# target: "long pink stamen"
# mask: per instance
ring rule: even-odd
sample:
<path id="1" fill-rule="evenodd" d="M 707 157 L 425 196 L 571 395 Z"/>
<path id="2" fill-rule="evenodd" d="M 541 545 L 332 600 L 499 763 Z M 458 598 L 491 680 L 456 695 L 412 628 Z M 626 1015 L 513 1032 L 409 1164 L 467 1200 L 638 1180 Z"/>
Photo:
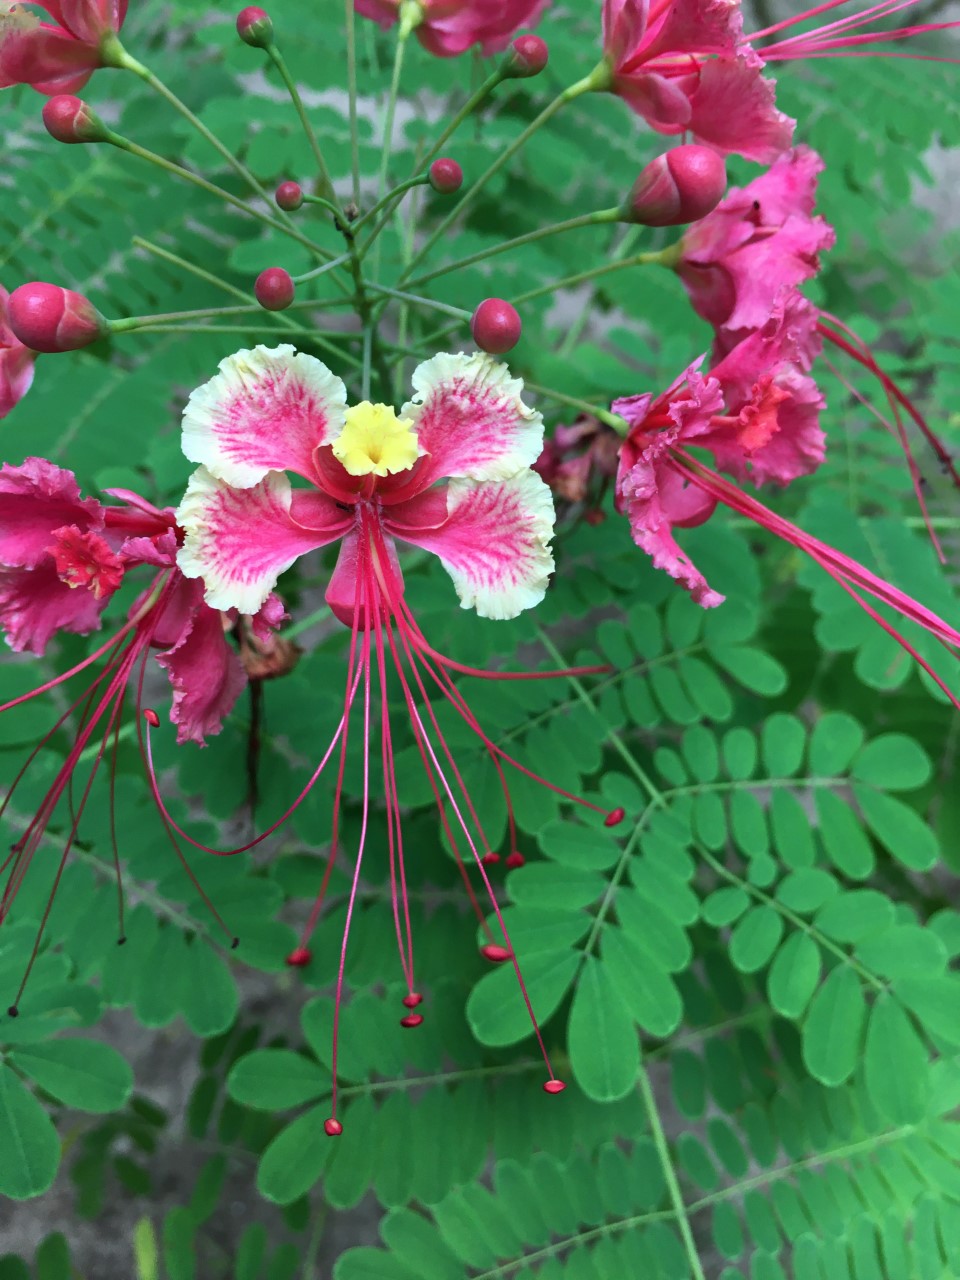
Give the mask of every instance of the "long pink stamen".
<path id="1" fill-rule="evenodd" d="M 370 634 L 372 602 L 365 584 L 363 595 L 364 619 L 365 623 L 361 655 L 364 687 L 363 694 L 363 728 L 365 745 L 363 771 L 363 793 L 361 830 L 343 931 L 335 994 L 331 1065 L 332 1083 L 331 1116 L 325 1125 L 336 1126 L 332 1137 L 342 1131 L 337 1115 L 338 1085 L 337 1072 L 339 1027 L 346 957 L 352 918 L 359 886 L 368 825 L 369 805 L 369 760 L 371 683 L 370 672 Z M 364 576 L 358 565 L 358 581 Z"/>

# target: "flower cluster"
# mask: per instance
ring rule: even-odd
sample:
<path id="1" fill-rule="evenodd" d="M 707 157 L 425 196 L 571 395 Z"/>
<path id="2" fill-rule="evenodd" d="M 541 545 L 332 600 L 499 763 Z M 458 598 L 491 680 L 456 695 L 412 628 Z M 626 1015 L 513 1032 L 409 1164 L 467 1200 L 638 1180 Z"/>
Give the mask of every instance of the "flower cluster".
<path id="1" fill-rule="evenodd" d="M 42 122 L 57 142 L 112 146 L 216 197 L 307 251 L 316 265 L 297 277 L 281 266 L 263 266 L 248 294 L 158 247 L 151 249 L 240 298 L 235 306 L 108 320 L 91 301 L 64 286 L 34 281 L 0 294 L 0 419 L 30 391 L 36 358 L 130 335 L 237 317 L 279 339 L 299 332 L 303 346 L 326 350 L 328 337 L 285 313 L 324 306 L 297 294 L 301 285 L 334 283 L 360 325 L 334 332 L 357 371 L 352 397 L 339 372 L 289 342 L 259 343 L 224 356 L 217 373 L 190 394 L 182 418 L 182 453 L 195 468 L 176 509 L 122 488 L 85 498 L 73 473 L 37 456 L 0 468 L 0 628 L 14 652 L 43 656 L 59 634 L 90 636 L 112 615 L 116 630 L 72 669 L 0 708 L 1 712 L 85 674 L 90 682 L 32 754 L 0 805 L 1 814 L 42 745 L 72 728 L 69 752 L 1 869 L 0 924 L 8 917 L 32 859 L 65 796 L 69 810 L 60 869 L 69 855 L 97 768 L 115 745 L 131 691 L 139 745 L 160 819 L 179 858 L 181 841 L 214 854 L 172 817 L 153 763 L 153 738 L 162 722 L 143 694 L 151 657 L 166 676 L 177 743 L 202 745 L 218 732 L 247 683 L 289 670 L 297 652 L 278 632 L 288 615 L 275 587 L 303 557 L 336 548 L 324 600 L 348 633 L 341 716 L 313 774 L 282 816 L 241 848 L 254 848 L 285 823 L 331 766 L 335 814 L 315 904 L 288 964 L 306 966 L 341 840 L 347 740 L 363 742 L 362 812 L 335 985 L 331 1135 L 338 1135 L 337 1050 L 347 951 L 379 773 L 397 948 L 405 985 L 403 1026 L 423 1022 L 410 925 L 403 820 L 387 687 L 399 689 L 408 732 L 485 940 L 480 951 L 492 963 L 511 963 L 548 1071 L 547 1092 L 564 1089 L 553 1071 L 488 872 L 500 860 L 443 725 L 450 718 L 494 771 L 507 811 L 507 867 L 522 864 L 508 778 L 516 772 L 577 805 L 590 821 L 616 826 L 626 815 L 537 776 L 490 734 L 464 694 L 458 677 L 511 680 L 571 673 L 479 671 L 432 647 L 407 599 L 402 559 L 410 546 L 439 558 L 463 607 L 486 619 L 509 620 L 541 603 L 554 573 L 554 495 L 598 524 L 611 506 L 628 521 L 636 545 L 706 608 L 724 601 L 681 547 L 677 532 L 707 522 L 723 504 L 810 555 L 912 655 L 915 649 L 860 594 L 870 595 L 957 650 L 960 632 L 855 561 L 805 533 L 751 496 L 749 487 L 787 486 L 812 474 L 825 458 L 824 395 L 814 376 L 826 340 L 866 367 L 949 463 L 949 458 L 914 407 L 854 334 L 803 296 L 836 236 L 815 207 L 821 158 L 794 140 L 795 122 L 779 110 L 768 64 L 913 35 L 930 24 L 879 33 L 870 24 L 914 0 L 888 0 L 809 30 L 809 24 L 847 1 L 831 0 L 759 32 L 745 33 L 739 0 L 603 0 L 597 34 L 598 66 L 543 110 L 422 243 L 412 231 L 400 277 L 382 283 L 378 238 L 409 191 L 429 188 L 430 199 L 456 197 L 466 181 L 459 162 L 440 153 L 451 134 L 508 80 L 537 76 L 549 65 L 545 40 L 518 32 L 545 17 L 550 0 L 355 0 L 355 12 L 397 35 L 378 194 L 364 192 L 357 165 L 351 199 L 342 199 L 265 10 L 251 5 L 237 17 L 238 36 L 278 70 L 306 133 L 318 172 L 279 183 L 271 201 L 253 172 L 119 42 L 128 0 L 45 0 L 28 8 L 0 0 L 0 87 L 24 83 L 49 96 Z M 495 358 L 519 347 L 523 299 L 472 298 L 467 310 L 423 291 L 460 262 L 417 276 L 417 267 L 523 145 L 567 103 L 590 93 L 613 94 L 671 147 L 646 166 L 618 208 L 591 211 L 470 256 L 470 265 L 551 234 L 613 223 L 686 228 L 675 242 L 636 260 L 673 269 L 714 340 L 664 391 L 624 387 L 609 411 L 563 394 L 556 399 L 589 411 L 545 441 L 542 414 L 526 401 L 523 381 Z M 404 46 L 413 34 L 430 54 L 449 58 L 473 49 L 503 56 L 412 175 L 388 189 L 390 149 Z M 213 146 L 251 194 L 248 200 L 108 129 L 75 94 L 100 66 L 137 74 Z M 388 402 L 424 310 L 454 319 L 467 349 L 431 354 L 412 370 L 412 397 L 398 409 Z M 769 167 L 743 187 L 726 190 L 730 154 Z M 343 253 L 311 238 L 306 212 L 324 216 Z M 581 283 L 622 263 L 607 263 L 523 296 Z M 70 791 L 78 764 L 95 760 L 78 806 Z M 396 326 L 383 317 L 396 301 L 404 307 Z"/>

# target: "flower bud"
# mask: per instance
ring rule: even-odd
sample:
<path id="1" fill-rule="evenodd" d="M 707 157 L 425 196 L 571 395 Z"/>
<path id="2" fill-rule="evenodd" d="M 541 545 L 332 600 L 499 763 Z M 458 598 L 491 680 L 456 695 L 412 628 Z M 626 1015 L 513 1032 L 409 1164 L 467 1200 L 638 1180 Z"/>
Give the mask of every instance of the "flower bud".
<path id="1" fill-rule="evenodd" d="M 274 39 L 273 24 L 268 14 L 261 8 L 257 6 L 248 6 L 239 13 L 235 23 L 240 40 L 253 47 L 266 48 L 272 44 Z"/>
<path id="2" fill-rule="evenodd" d="M 43 122 L 49 134 L 55 139 L 64 143 L 88 143 L 108 140 L 108 131 L 96 115 L 84 101 L 73 95 L 59 94 L 48 99 L 42 110 Z"/>
<path id="3" fill-rule="evenodd" d="M 8 303 L 8 321 L 13 333 L 24 345 L 37 352 L 58 353 L 86 347 L 110 331 L 108 322 L 86 298 L 71 290 L 48 283 L 34 282 L 19 286 L 10 296 Z"/>
<path id="4" fill-rule="evenodd" d="M 537 35 L 528 34 L 517 37 L 512 43 L 506 58 L 505 74 L 509 78 L 529 78 L 537 75 L 545 69 L 549 58 L 549 50 L 545 41 Z"/>
<path id="5" fill-rule="evenodd" d="M 275 201 L 279 208 L 289 212 L 299 209 L 304 204 L 304 194 L 300 185 L 294 181 L 285 181 L 278 185 L 275 194 Z"/>
<path id="6" fill-rule="evenodd" d="M 475 311 L 471 321 L 471 330 L 474 340 L 480 349 L 491 354 L 499 355 L 507 353 L 515 347 L 521 337 L 522 323 L 519 314 L 511 304 L 501 299 L 490 298 L 481 303 Z"/>
<path id="7" fill-rule="evenodd" d="M 641 172 L 624 207 L 623 214 L 624 220 L 650 226 L 669 226 L 687 224 L 703 218 L 715 208 L 725 193 L 727 180 L 724 158 L 709 148 L 692 144 L 679 146 L 651 161 Z"/>
<path id="8" fill-rule="evenodd" d="M 279 311 L 289 307 L 295 297 L 295 287 L 292 277 L 284 268 L 275 267 L 264 270 L 255 281 L 254 292 L 257 300 L 264 309 L 271 311 Z"/>
<path id="9" fill-rule="evenodd" d="M 461 167 L 455 160 L 448 158 L 439 158 L 430 166 L 429 175 L 429 181 L 434 190 L 442 194 L 451 194 L 459 190 L 463 183 L 463 172 Z"/>

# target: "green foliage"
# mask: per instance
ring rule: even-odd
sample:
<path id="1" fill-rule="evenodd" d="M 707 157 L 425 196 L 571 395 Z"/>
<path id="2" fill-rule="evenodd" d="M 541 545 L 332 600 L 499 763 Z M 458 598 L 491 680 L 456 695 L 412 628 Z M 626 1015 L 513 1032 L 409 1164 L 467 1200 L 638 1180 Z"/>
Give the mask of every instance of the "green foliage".
<path id="1" fill-rule="evenodd" d="M 285 1280 L 320 1273 L 329 1217 L 340 1227 L 335 1280 L 602 1280 L 631 1276 L 683 1280 L 938 1280 L 959 1273 L 960 915 L 952 903 L 960 852 L 955 723 L 944 693 L 821 569 L 722 512 L 679 538 L 727 604 L 704 612 L 647 563 L 607 498 L 599 526 L 568 517 L 557 532 L 558 576 L 537 615 L 495 624 L 456 610 L 447 577 L 415 555 L 404 561 L 408 599 L 431 645 L 470 666 L 526 669 L 605 665 L 597 675 L 522 682 L 458 682 L 491 739 L 557 787 L 628 815 L 616 828 L 518 773 L 509 776 L 517 841 L 491 760 L 447 706 L 436 711 L 493 848 L 523 854 L 525 865 L 488 871 L 562 1094 L 541 1091 L 547 1076 L 513 966 L 485 964 L 477 948 L 503 935 L 475 870 L 467 873 L 488 917 L 478 928 L 437 815 L 398 684 L 389 689 L 424 1025 L 403 1029 L 384 809 L 375 800 L 350 940 L 334 1080 L 332 992 L 361 822 L 363 744 L 353 735 L 346 756 L 341 849 L 307 967 L 285 967 L 327 866 L 333 787 L 319 785 L 269 845 L 232 858 L 172 847 L 146 789 L 133 726 L 120 736 L 113 796 L 127 905 L 119 925 L 106 766 L 96 780 L 59 882 L 59 865 L 93 752 L 51 822 L 0 935 L 0 1006 L 13 1000 L 42 923 L 40 950 L 15 1018 L 0 1018 L 0 1194 L 16 1203 L 55 1191 L 93 1231 L 124 1206 L 126 1273 L 140 1280 Z M 948 445 L 959 440 L 954 227 L 941 228 L 927 200 L 934 148 L 960 143 L 955 71 L 948 63 L 829 60 L 780 68 L 778 99 L 826 161 L 819 204 L 839 233 L 813 294 L 869 340 Z M 104 147 L 53 147 L 39 126 L 36 94 L 17 90 L 5 98 L 6 164 L 0 219 L 0 280 L 51 279 L 83 291 L 110 315 L 160 314 L 235 302 L 265 265 L 307 270 L 309 251 L 204 193 Z M 158 503 L 177 503 L 188 474 L 176 431 L 185 396 L 239 346 L 290 339 L 336 366 L 358 392 L 362 353 L 330 274 L 299 288 L 311 310 L 231 320 L 237 332 L 154 333 L 40 361 L 33 390 L 2 424 L 8 460 L 39 453 L 74 469 L 86 490 L 128 484 Z M 672 233 L 587 227 L 436 278 L 417 292 L 468 312 L 487 295 L 523 296 L 524 340 L 510 358 L 552 427 L 613 397 L 666 387 L 712 340 L 671 272 L 639 266 L 609 272 L 562 308 L 545 284 L 668 242 Z M 875 380 L 841 354 L 829 351 L 845 382 L 816 367 L 828 393 L 828 460 L 818 475 L 769 500 L 778 511 L 952 619 L 957 616 L 955 495 L 908 424 L 947 570 L 929 545 L 896 436 L 861 401 L 887 411 Z M 430 254 L 430 271 L 586 209 L 619 204 L 643 163 L 663 147 L 612 95 L 590 95 L 557 114 Z M 124 39 L 270 188 L 281 178 L 313 176 L 313 154 L 263 55 L 238 43 L 226 8 L 199 23 L 195 4 L 134 5 Z M 314 768 L 342 715 L 346 639 L 321 613 L 295 673 L 265 685 L 256 759 L 258 830 L 286 809 Z M 197 840 L 219 849 L 246 840 L 252 711 L 246 700 L 205 752 L 155 734 L 156 767 L 173 818 Z M 538 80 L 505 83 L 448 146 L 472 181 L 599 54 L 596 7 L 558 6 L 549 21 L 550 66 Z M 305 0 L 276 0 L 270 7 L 293 76 L 326 95 L 307 109 L 338 185 L 355 162 L 342 90 L 345 32 Z M 489 70 L 481 61 L 433 59 L 411 42 L 388 176 L 413 173 L 444 119 Z M 140 81 L 102 70 L 86 92 L 124 132 L 244 196 L 244 182 Z M 365 200 L 376 190 L 394 37 L 357 23 L 361 115 L 356 160 Z M 68 1221 L 33 1250 L 7 1237 L 0 1220 L 0 1280 L 63 1280 L 90 1272 Z M 93 641 L 70 638 L 44 661 L 0 664 L 2 703 L 78 663 L 121 624 L 133 597 L 122 597 Z M 405 397 L 414 358 L 469 344 L 465 323 L 412 306 L 392 361 Z M 2 819 L 7 845 L 23 833 L 72 745 L 63 729 L 44 741 Z M 0 716 L 3 786 L 54 722 L 55 697 L 22 704 Z M 388 283 L 403 269 L 411 208 L 426 234 L 452 206 L 422 187 L 383 233 L 375 264 Z M 316 611 L 333 559 L 324 552 L 283 581 L 295 619 Z M 158 1090 L 150 1059 L 165 1046 L 190 1068 L 181 1100 Z M 324 211 L 310 206 L 296 223 L 330 253 L 344 243 Z M 953 689 L 955 662 L 908 624 L 906 638 Z M 353 1212 L 378 1218 L 380 1243 L 354 1247 Z M 325 1137 L 335 1085 L 344 1134 Z M 381 314 L 384 333 L 396 331 L 400 307 Z M 732 162 L 732 180 L 748 181 L 756 168 Z"/>

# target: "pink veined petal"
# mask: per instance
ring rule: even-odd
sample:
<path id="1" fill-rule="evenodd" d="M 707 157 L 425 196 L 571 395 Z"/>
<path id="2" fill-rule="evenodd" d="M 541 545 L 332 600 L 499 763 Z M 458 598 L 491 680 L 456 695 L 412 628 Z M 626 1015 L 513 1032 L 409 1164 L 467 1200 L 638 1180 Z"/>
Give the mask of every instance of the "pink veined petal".
<path id="1" fill-rule="evenodd" d="M 533 465 L 542 450 L 543 424 L 541 413 L 526 406 L 521 397 L 523 382 L 511 376 L 506 366 L 484 353 L 464 354 L 440 354 L 418 366 L 412 378 L 416 398 L 403 407 L 401 415 L 414 420 L 420 447 L 427 455 L 419 461 L 412 484 L 418 492 L 443 476 L 477 480 L 501 480 Z"/>
<path id="2" fill-rule="evenodd" d="M 103 526 L 103 508 L 95 499 L 81 499 L 78 483 L 73 473 L 43 459 L 31 456 L 20 467 L 5 463 L 0 469 L 0 564 L 9 567 L 32 567 L 41 560 L 54 541 L 54 531 L 65 526 L 76 526 L 81 533 L 91 530 L 99 531 Z"/>
<path id="3" fill-rule="evenodd" d="M 188 459 L 204 466 L 215 477 L 237 488 L 248 488 L 260 482 L 270 471 L 290 471 L 316 483 L 315 450 L 337 438 L 345 422 L 346 390 L 343 382 L 316 358 L 284 344 L 272 349 L 264 346 L 239 351 L 220 362 L 218 375 L 191 393 L 183 417 L 182 448 Z"/>
<path id="4" fill-rule="evenodd" d="M 649 0 L 604 0 L 602 14 L 602 33 L 603 49 L 606 56 L 615 66 L 643 41 L 646 30 L 649 8 Z"/>
<path id="5" fill-rule="evenodd" d="M 98 600 L 91 591 L 70 588 L 59 576 L 53 558 L 48 556 L 32 569 L 0 570 L 0 625 L 11 648 L 16 652 L 28 651 L 41 656 L 54 635 L 59 630 L 84 635 L 98 629 L 106 598 Z"/>
<path id="6" fill-rule="evenodd" d="M 399 0 L 354 0 L 355 11 L 362 16 L 369 18 L 386 28 L 398 21 L 399 11 Z"/>
<path id="7" fill-rule="evenodd" d="M 28 84 L 43 94 L 73 93 L 79 90 L 102 63 L 97 48 L 75 38 L 66 30 L 46 24 L 37 25 L 0 35 L 0 89 L 19 84 Z"/>
<path id="8" fill-rule="evenodd" d="M 691 98 L 690 128 L 698 140 L 725 152 L 735 153 L 760 163 L 772 163 L 790 147 L 796 122 L 777 109 L 775 102 L 775 82 L 764 77 L 760 60 L 742 56 L 711 59 L 702 65 L 698 86 Z"/>
<path id="9" fill-rule="evenodd" d="M 9 347 L 0 345 L 0 419 L 6 417 L 15 406 L 27 393 L 32 385 L 35 371 L 35 355 L 20 343 Z"/>
<path id="10" fill-rule="evenodd" d="M 378 532 L 374 539 L 369 536 L 369 531 L 354 527 L 343 539 L 336 564 L 325 594 L 325 599 L 335 617 L 346 626 L 352 628 L 359 608 L 358 629 L 362 631 L 383 622 L 383 608 L 378 600 L 379 617 L 368 620 L 362 585 L 358 591 L 358 575 L 361 569 L 361 556 L 385 555 L 387 563 L 379 562 L 379 576 L 385 581 L 380 593 L 381 600 L 397 601 L 403 592 L 403 576 L 393 539 Z"/>
<path id="11" fill-rule="evenodd" d="M 251 489 L 236 489 L 219 481 L 201 466 L 191 478 L 176 517 L 186 536 L 176 561 L 186 577 L 204 579 L 207 605 L 224 611 L 234 608 L 245 614 L 256 615 L 271 593 L 279 576 L 302 555 L 338 539 L 353 525 L 353 512 L 342 512 L 321 493 L 293 491 L 284 473 L 272 472 Z"/>
<path id="12" fill-rule="evenodd" d="M 273 634 L 290 616 L 282 599 L 277 594 L 271 594 L 259 611 L 251 620 L 251 626 L 254 636 L 259 640 L 263 642 L 269 641 Z"/>
<path id="13" fill-rule="evenodd" d="M 203 603 L 203 583 L 189 583 L 190 603 L 185 627 L 171 649 L 157 657 L 157 661 L 167 672 L 174 692 L 170 717 L 178 729 L 177 743 L 195 742 L 203 747 L 206 738 L 220 732 L 224 718 L 232 708 L 247 682 L 240 659 L 226 639 L 223 613 Z"/>
<path id="14" fill-rule="evenodd" d="M 642 66 L 634 73 L 618 74 L 614 81 L 614 91 L 656 131 L 669 135 L 680 133 L 690 125 L 691 109 L 688 84 L 696 84 L 696 77 L 687 77 L 686 82 L 666 77 Z"/>
<path id="15" fill-rule="evenodd" d="M 117 0 L 59 0 L 60 20 L 63 26 L 80 40 L 96 46 L 107 32 L 118 32 L 122 23 L 126 8 L 126 0 L 122 4 Z"/>
<path id="16" fill-rule="evenodd" d="M 60 579 L 73 589 L 90 591 L 97 600 L 104 600 L 120 587 L 124 573 L 124 563 L 100 535 L 90 532 L 83 533 L 75 526 L 66 526 L 55 531 L 51 551 Z"/>
<path id="17" fill-rule="evenodd" d="M 455 8 L 455 12 L 434 16 L 431 7 L 427 7 L 427 20 L 417 28 L 418 37 L 426 49 L 438 56 L 457 56 L 477 44 L 484 55 L 488 56 L 504 50 L 519 28 L 533 26 L 551 0 L 462 0 Z"/>
<path id="18" fill-rule="evenodd" d="M 424 504 L 407 513 L 413 518 L 405 522 L 408 503 L 385 511 L 384 526 L 389 533 L 437 554 L 452 578 L 463 608 L 474 608 L 481 617 L 509 619 L 542 601 L 555 563 L 549 548 L 556 518 L 549 486 L 530 469 L 506 479 L 495 481 L 452 480 L 446 490 L 447 517 L 443 524 L 435 525 L 436 510 Z"/>

